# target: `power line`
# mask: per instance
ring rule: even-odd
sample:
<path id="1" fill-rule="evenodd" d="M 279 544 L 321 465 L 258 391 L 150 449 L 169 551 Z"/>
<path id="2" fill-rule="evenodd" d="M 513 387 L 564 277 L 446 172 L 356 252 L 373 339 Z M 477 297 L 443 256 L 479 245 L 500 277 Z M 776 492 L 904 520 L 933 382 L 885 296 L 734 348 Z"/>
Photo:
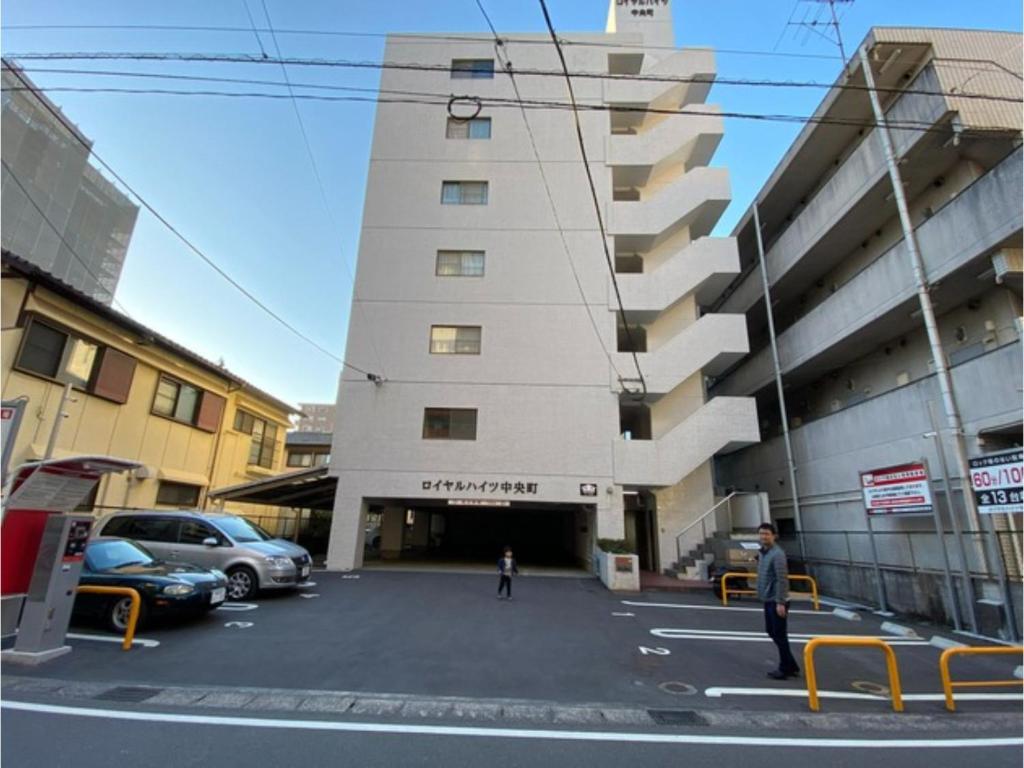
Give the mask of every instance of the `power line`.
<path id="1" fill-rule="evenodd" d="M 335 231 L 340 234 L 340 227 L 329 203 L 324 184 L 295 95 L 286 67 L 282 60 L 281 69 L 306 152 L 323 207 Z M 283 57 L 265 0 L 260 0 L 277 56 L 280 61 Z M 353 304 L 362 315 L 363 311 L 356 294 L 356 282 L 347 261 L 342 252 L 341 261 L 352 285 L 353 293 Z M 378 363 L 382 375 L 385 373 L 382 359 L 374 339 L 372 324 L 367 324 L 367 334 Z M 373 381 L 377 382 L 381 381 L 381 376 L 377 376 Z"/>
<path id="2" fill-rule="evenodd" d="M 451 69 L 449 64 L 436 64 L 313 58 L 259 58 L 249 54 L 150 52 L 61 52 L 49 53 L 28 52 L 9 54 L 10 58 L 29 61 L 162 61 L 216 63 L 265 64 L 333 68 L 394 70 L 449 73 Z M 673 84 L 697 84 L 726 86 L 838 90 L 866 92 L 870 89 L 865 85 L 850 83 L 823 83 L 812 81 L 784 81 L 743 78 L 722 78 L 713 74 L 688 76 L 649 74 L 626 74 L 588 71 L 570 72 L 570 76 L 579 79 L 598 79 L 604 81 L 650 82 Z M 886 94 L 951 97 L 1013 103 L 1024 103 L 1024 97 L 1007 96 L 992 94 L 892 87 L 876 87 L 876 92 Z M 534 69 L 518 69 L 515 74 L 533 77 L 564 77 L 562 71 Z"/>
<path id="3" fill-rule="evenodd" d="M 607 348 L 576 269 L 554 199 L 540 155 L 534 134 L 528 120 L 526 110 L 522 105 L 522 98 L 509 61 L 505 58 L 503 50 L 504 44 L 492 23 L 481 1 L 476 0 L 477 5 L 491 30 L 495 40 L 495 54 L 499 61 L 507 72 L 517 100 L 520 104 L 520 112 L 532 149 L 560 239 L 565 254 L 576 286 L 596 337 L 602 350 L 620 382 L 624 382 L 624 377 Z"/>
<path id="4" fill-rule="evenodd" d="M 18 178 L 6 161 L 0 158 L 3 168 L 21 191 L 27 200 L 56 235 L 67 250 L 79 263 L 86 272 L 96 281 L 97 285 L 102 287 L 103 283 L 97 275 L 92 271 L 87 263 L 70 244 L 58 227 L 54 224 Z M 111 302 L 118 305 L 123 314 L 131 318 L 130 314 L 121 302 L 117 300 L 112 290 L 111 295 Z M 15 254 L 27 258 L 28 254 Z"/>
<path id="5" fill-rule="evenodd" d="M 295 335 L 335 361 L 372 379 L 374 375 L 346 361 L 328 350 L 311 338 L 304 334 L 275 312 L 234 279 L 175 227 L 161 214 L 137 191 L 129 184 L 90 146 L 75 132 L 70 133 L 89 151 L 92 157 L 126 189 L 163 225 L 194 253 L 224 279 L 253 303 Z M 44 98 L 36 101 L 42 105 L 57 119 L 63 121 L 62 116 Z"/>
<path id="6" fill-rule="evenodd" d="M 641 370 L 629 323 L 624 308 L 615 272 L 614 262 L 608 244 L 608 238 L 604 224 L 600 203 L 589 163 L 573 86 L 566 61 L 548 11 L 545 0 L 539 0 L 544 17 L 562 67 L 570 98 L 578 143 L 599 227 L 603 249 L 610 275 L 630 352 L 639 377 L 642 392 L 638 399 L 644 399 L 647 394 L 647 385 Z"/>

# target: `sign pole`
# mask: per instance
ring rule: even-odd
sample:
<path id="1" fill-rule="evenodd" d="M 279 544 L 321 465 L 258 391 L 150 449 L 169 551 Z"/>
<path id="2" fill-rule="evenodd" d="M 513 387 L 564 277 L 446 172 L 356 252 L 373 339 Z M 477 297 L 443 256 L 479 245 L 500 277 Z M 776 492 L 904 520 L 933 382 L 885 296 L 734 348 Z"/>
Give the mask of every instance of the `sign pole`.
<path id="1" fill-rule="evenodd" d="M 946 585 L 950 600 L 950 607 L 955 630 L 960 631 L 962 627 L 960 616 L 960 607 L 953 581 L 948 553 L 945 542 L 944 528 L 938 508 L 938 504 L 932 504 L 932 513 L 939 546 L 941 551 Z M 932 478 L 927 459 L 923 458 L 922 460 L 930 483 Z M 948 484 L 946 491 L 948 495 Z"/>
<path id="2" fill-rule="evenodd" d="M 990 514 L 980 515 L 985 538 L 989 543 L 989 547 L 993 549 L 991 559 L 996 565 L 996 576 L 1000 585 L 1005 616 L 1010 639 L 1015 642 L 1020 641 L 1020 635 L 1017 629 L 1012 593 L 1009 587 L 1008 579 L 1003 560 L 1003 554 L 999 546 L 997 534 Z"/>
<path id="3" fill-rule="evenodd" d="M 874 532 L 873 527 L 872 516 L 869 511 L 867 514 L 867 525 L 868 529 L 873 561 L 873 566 L 876 579 L 876 585 L 880 610 L 884 613 L 888 612 L 885 589 L 880 568 Z"/>

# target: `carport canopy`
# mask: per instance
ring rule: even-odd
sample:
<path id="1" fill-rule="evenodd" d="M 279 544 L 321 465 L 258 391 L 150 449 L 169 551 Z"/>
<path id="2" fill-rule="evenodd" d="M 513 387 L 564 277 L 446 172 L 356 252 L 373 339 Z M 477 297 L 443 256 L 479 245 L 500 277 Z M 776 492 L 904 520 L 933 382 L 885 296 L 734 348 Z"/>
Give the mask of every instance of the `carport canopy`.
<path id="1" fill-rule="evenodd" d="M 328 466 L 319 466 L 279 475 L 269 478 L 210 491 L 207 498 L 216 501 L 232 501 L 275 506 L 330 511 L 333 506 L 338 477 L 328 475 Z"/>

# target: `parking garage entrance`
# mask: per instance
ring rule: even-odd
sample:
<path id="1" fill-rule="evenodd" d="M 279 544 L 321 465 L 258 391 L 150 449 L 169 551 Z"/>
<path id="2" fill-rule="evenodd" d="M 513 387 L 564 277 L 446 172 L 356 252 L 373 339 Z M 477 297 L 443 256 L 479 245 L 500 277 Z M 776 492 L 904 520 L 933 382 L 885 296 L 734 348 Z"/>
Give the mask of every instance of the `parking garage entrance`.
<path id="1" fill-rule="evenodd" d="M 484 504 L 456 500 L 441 502 L 433 500 L 388 500 L 370 504 L 367 517 L 364 561 L 400 561 L 428 564 L 470 564 L 491 565 L 497 561 L 505 546 L 512 547 L 520 566 L 564 568 L 580 568 L 588 565 L 595 510 L 592 505 L 511 502 Z"/>

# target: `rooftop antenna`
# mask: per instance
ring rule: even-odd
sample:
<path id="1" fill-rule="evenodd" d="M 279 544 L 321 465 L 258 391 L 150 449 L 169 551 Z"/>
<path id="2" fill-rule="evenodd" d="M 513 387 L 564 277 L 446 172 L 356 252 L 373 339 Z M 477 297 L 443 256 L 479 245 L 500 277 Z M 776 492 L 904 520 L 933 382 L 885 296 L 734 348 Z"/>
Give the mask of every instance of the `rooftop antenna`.
<path id="1" fill-rule="evenodd" d="M 836 5 L 842 5 L 851 6 L 855 0 L 796 0 L 794 7 L 776 46 L 777 48 L 787 28 L 798 27 L 805 30 L 802 46 L 813 33 L 838 47 L 844 65 L 848 62 L 840 26 L 841 14 L 837 14 Z M 798 21 L 793 20 L 800 7 L 804 7 L 803 17 Z"/>

